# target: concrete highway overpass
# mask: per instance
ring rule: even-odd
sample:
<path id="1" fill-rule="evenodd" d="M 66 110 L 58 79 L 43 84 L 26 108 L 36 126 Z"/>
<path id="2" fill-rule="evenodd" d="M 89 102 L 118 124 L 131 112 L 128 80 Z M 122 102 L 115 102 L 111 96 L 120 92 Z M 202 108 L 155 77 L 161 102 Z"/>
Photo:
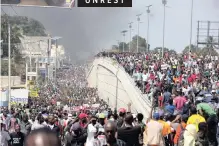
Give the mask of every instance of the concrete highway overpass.
<path id="1" fill-rule="evenodd" d="M 130 101 L 132 104 L 132 109 L 131 109 L 133 113 L 143 113 L 146 118 L 150 116 L 149 115 L 151 110 L 151 103 L 141 92 L 135 85 L 134 80 L 125 72 L 124 68 L 119 65 L 116 61 L 111 58 L 104 57 L 106 58 L 96 58 L 93 62 L 90 68 L 87 73 L 87 78 L 89 87 L 94 87 L 98 88 L 98 93 L 100 97 L 101 98 L 107 102 L 108 102 L 109 106 L 113 108 L 113 109 L 117 107 L 117 109 L 122 108 L 126 108 L 127 110 L 127 105 Z"/>

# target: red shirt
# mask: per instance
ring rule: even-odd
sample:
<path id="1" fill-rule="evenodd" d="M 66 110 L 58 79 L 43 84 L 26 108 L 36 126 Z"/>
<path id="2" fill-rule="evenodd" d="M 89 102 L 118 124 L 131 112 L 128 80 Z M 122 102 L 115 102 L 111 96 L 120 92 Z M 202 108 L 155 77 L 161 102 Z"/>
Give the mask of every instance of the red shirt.
<path id="1" fill-rule="evenodd" d="M 196 76 L 197 77 L 195 73 L 191 75 L 191 77 L 193 80 L 194 82 L 196 80 Z"/>
<path id="2" fill-rule="evenodd" d="M 189 76 L 188 78 L 188 82 L 191 83 L 193 82 L 193 80 L 192 76 Z"/>

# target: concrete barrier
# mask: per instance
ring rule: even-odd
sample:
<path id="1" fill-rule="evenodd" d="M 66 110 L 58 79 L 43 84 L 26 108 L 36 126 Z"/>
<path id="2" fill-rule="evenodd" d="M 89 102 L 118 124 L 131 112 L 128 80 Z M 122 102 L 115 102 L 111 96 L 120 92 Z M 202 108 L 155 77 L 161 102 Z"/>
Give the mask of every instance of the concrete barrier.
<path id="1" fill-rule="evenodd" d="M 88 71 L 87 76 L 88 84 L 90 87 L 94 87 L 98 88 L 98 92 L 100 97 L 101 98 L 107 102 L 111 107 L 116 108 L 118 109 L 122 107 L 126 108 L 128 103 L 131 102 L 132 104 L 132 112 L 137 113 L 141 112 L 140 113 L 144 114 L 145 117 L 149 117 L 150 112 L 151 108 L 151 103 L 141 92 L 135 85 L 134 80 L 125 72 L 124 68 L 119 65 L 116 61 L 110 58 L 96 58 L 94 61 L 90 71 Z"/>

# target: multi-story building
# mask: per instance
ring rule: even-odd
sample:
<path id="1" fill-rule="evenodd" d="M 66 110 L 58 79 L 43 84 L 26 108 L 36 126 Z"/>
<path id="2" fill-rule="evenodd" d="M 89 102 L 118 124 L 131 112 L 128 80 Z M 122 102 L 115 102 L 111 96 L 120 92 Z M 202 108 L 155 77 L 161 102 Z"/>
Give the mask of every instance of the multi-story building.
<path id="1" fill-rule="evenodd" d="M 37 36 L 23 36 L 25 37 L 21 38 L 21 46 L 22 44 L 21 54 L 26 58 L 27 66 L 27 80 L 35 80 L 39 75 L 44 78 L 49 77 L 47 78 L 52 78 L 54 73 L 53 72 L 56 63 L 55 61 L 57 56 L 57 67 L 58 69 L 61 65 L 61 63 L 64 58 L 65 51 L 63 46 L 59 45 L 58 45 L 57 49 L 55 45 L 51 45 L 51 37 Z M 56 49 L 57 51 L 57 53 L 56 54 Z"/>

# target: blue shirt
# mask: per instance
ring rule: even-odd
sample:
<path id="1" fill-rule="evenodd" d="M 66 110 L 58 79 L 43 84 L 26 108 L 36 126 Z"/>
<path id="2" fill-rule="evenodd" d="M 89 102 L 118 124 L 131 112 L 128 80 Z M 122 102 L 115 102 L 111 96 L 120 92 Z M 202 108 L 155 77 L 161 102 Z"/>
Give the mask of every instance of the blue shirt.
<path id="1" fill-rule="evenodd" d="M 169 100 L 171 96 L 171 93 L 169 92 L 164 92 L 163 97 L 164 95 L 164 101 L 163 99 L 164 103 L 168 103 Z"/>
<path id="2" fill-rule="evenodd" d="M 167 105 L 166 107 L 165 105 L 165 110 L 171 114 L 173 114 L 175 110 L 175 106 L 173 105 Z"/>

